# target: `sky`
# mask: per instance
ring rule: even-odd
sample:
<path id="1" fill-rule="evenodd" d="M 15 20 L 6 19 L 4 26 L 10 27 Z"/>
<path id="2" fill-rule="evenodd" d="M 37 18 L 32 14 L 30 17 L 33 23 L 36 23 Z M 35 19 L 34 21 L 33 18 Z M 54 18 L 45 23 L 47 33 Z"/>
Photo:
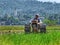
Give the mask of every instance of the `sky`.
<path id="1" fill-rule="evenodd" d="M 54 2 L 60 3 L 60 0 L 38 0 L 38 1 L 49 2 L 47 1 Z"/>

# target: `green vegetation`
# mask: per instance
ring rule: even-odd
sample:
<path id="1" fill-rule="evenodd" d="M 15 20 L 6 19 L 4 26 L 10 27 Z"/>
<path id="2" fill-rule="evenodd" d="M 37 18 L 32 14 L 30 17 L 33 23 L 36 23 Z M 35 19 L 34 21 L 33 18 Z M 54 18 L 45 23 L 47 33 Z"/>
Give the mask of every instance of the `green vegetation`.
<path id="1" fill-rule="evenodd" d="M 6 30 L 24 30 L 24 26 L 18 25 L 20 26 L 16 25 L 13 25 L 15 26 L 0 26 L 0 30 L 3 30 L 1 31 Z M 59 25 L 55 26 L 56 25 L 52 26 L 47 26 L 46 29 L 49 30 L 59 30 L 60 28 L 60 26 Z"/>
<path id="2" fill-rule="evenodd" d="M 57 21 L 57 20 L 48 19 L 44 19 L 44 21 L 42 21 L 48 25 L 52 25 L 50 26 L 55 25 L 56 25 Z"/>
<path id="3" fill-rule="evenodd" d="M 1 34 L 0 32 L 0 45 L 60 45 L 60 30 L 59 32 L 60 26 L 56 25 L 58 26 L 47 26 L 47 33 L 32 33 L 28 34 L 22 33 L 17 33 L 5 34 Z M 23 30 L 24 28 L 24 26 L 0 26 L 0 30 Z M 49 33 L 49 28 L 51 31 Z"/>
<path id="4" fill-rule="evenodd" d="M 48 24 L 56 24 L 60 24 L 60 3 L 44 2 L 42 2 L 35 0 L 31 1 L 33 0 L 0 0 L 0 8 L 1 6 L 0 11 L 0 25 L 22 25 L 26 24 L 26 21 L 28 23 L 31 18 L 33 18 L 36 13 L 40 14 L 41 17 L 44 17 L 44 19 L 50 19 L 52 21 L 48 21 Z M 53 21 L 54 19 L 54 22 L 55 22 L 56 19 L 58 21 L 56 22 L 58 23 L 52 23 Z M 2 4 L 3 4 L 3 5 L 2 6 Z"/>
<path id="5" fill-rule="evenodd" d="M 16 25 L 14 26 L 0 26 L 0 30 L 23 30 L 24 28 L 24 26 L 19 25 L 21 26 Z"/>
<path id="6" fill-rule="evenodd" d="M 55 25 L 51 26 L 47 26 L 46 29 L 49 30 L 60 30 L 60 25 Z"/>
<path id="7" fill-rule="evenodd" d="M 16 33 L 12 34 L 3 34 L 1 35 L 0 33 L 0 45 L 60 45 L 60 31 L 50 31 L 52 32 L 48 32 L 45 34 L 37 33 L 39 34 L 34 33 L 33 35 L 33 33 L 29 34 L 23 34 L 25 33 L 19 34 L 14 34 Z"/>

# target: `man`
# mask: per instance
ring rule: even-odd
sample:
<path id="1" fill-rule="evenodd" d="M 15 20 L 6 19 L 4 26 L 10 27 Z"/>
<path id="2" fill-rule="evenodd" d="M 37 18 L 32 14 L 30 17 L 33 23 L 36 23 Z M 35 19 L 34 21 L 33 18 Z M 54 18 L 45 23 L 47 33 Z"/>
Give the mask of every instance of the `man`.
<path id="1" fill-rule="evenodd" d="M 40 27 L 41 23 L 42 25 L 42 22 L 40 18 L 39 19 L 39 14 L 36 14 L 34 18 L 31 20 L 30 21 L 31 25 L 32 23 L 32 27 L 33 31 L 32 29 L 33 32 L 38 32 L 38 27 Z M 39 26 L 38 26 L 38 25 L 39 25 Z"/>

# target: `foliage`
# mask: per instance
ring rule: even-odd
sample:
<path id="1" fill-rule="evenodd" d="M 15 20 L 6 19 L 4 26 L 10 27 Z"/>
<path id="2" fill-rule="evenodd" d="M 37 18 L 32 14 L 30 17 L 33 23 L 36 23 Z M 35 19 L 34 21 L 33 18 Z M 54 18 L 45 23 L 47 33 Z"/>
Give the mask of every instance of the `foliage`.
<path id="1" fill-rule="evenodd" d="M 57 20 L 53 20 L 45 19 L 44 22 L 45 23 L 48 25 L 56 25 Z"/>
<path id="2" fill-rule="evenodd" d="M 9 34 L 3 34 L 1 35 L 0 33 L 0 45 L 60 45 L 60 31 L 53 31 L 55 30 L 52 31 L 45 34 L 37 33 L 39 34 L 34 33 L 33 35 L 33 33 L 29 34 L 23 34 L 25 33 L 19 34 L 13 34 L 15 33 Z"/>
<path id="3" fill-rule="evenodd" d="M 24 30 L 24 25 L 10 25 L 12 26 L 6 25 L 8 26 L 0 26 L 0 31 L 9 30 Z M 46 29 L 49 30 L 59 30 L 60 29 L 60 25 L 54 25 L 52 26 L 46 26 Z M 52 29 L 52 27 L 53 27 L 53 28 Z"/>
<path id="4" fill-rule="evenodd" d="M 13 26 L 6 25 L 8 26 L 0 26 L 0 30 L 2 31 L 7 30 L 24 30 L 24 26 L 19 25 L 21 26 L 17 25 L 11 25 Z"/>
<path id="5" fill-rule="evenodd" d="M 60 17 L 60 3 L 52 3 L 52 2 L 41 2 L 36 0 L 0 0 L 0 24 L 1 22 L 4 22 L 4 24 L 3 25 L 22 25 L 25 24 L 26 22 L 29 22 L 30 19 L 33 18 L 35 14 L 39 13 L 40 14 L 40 16 L 47 18 L 48 20 L 49 18 L 53 20 L 58 20 L 57 24 L 60 23 L 60 18 L 59 18 Z M 7 19 L 9 19 L 8 21 Z M 17 18 L 17 21 L 16 18 Z M 11 17 L 9 18 L 9 17 Z M 51 22 L 53 22 L 51 21 Z M 54 21 L 55 22 L 55 21 Z M 49 22 L 50 23 L 50 22 Z M 1 25 L 2 25 L 2 24 Z"/>

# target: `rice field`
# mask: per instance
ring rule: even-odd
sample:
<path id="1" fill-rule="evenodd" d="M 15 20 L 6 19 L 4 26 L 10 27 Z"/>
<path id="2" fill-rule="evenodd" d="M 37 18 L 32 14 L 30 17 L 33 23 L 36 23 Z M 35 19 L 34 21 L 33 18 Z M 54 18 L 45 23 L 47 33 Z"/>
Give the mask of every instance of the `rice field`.
<path id="1" fill-rule="evenodd" d="M 11 34 L 3 34 L 1 35 L 0 33 L 0 45 L 60 45 L 60 32 L 58 31 L 53 31 L 51 32 L 47 32 L 46 34 L 42 33 L 44 34 L 40 33 L 37 33 L 39 34 L 35 33 L 25 34 L 24 33 L 18 34 L 15 33 Z"/>
<path id="2" fill-rule="evenodd" d="M 27 34 L 23 33 L 14 33 L 4 34 L 0 34 L 0 45 L 60 45 L 60 30 L 56 30 L 52 30 L 53 29 L 56 27 L 56 29 L 58 29 L 58 27 L 57 26 L 54 27 L 55 26 L 50 27 L 50 26 L 46 28 L 48 29 L 52 28 L 50 29 L 53 31 L 48 32 L 48 30 L 47 31 L 47 33 L 31 33 Z"/>
<path id="3" fill-rule="evenodd" d="M 6 25 L 8 26 L 2 25 L 4 26 L 0 26 L 0 31 L 7 30 L 24 30 L 24 26 L 18 25 L 11 25 L 13 26 Z"/>
<path id="4" fill-rule="evenodd" d="M 24 30 L 24 26 L 22 25 L 23 26 L 19 25 L 15 25 L 9 26 L 10 25 L 4 26 L 5 25 L 1 26 L 0 27 L 0 31 L 7 30 Z M 57 26 L 47 26 L 46 29 L 49 30 L 60 30 L 60 25 L 55 25 Z"/>

